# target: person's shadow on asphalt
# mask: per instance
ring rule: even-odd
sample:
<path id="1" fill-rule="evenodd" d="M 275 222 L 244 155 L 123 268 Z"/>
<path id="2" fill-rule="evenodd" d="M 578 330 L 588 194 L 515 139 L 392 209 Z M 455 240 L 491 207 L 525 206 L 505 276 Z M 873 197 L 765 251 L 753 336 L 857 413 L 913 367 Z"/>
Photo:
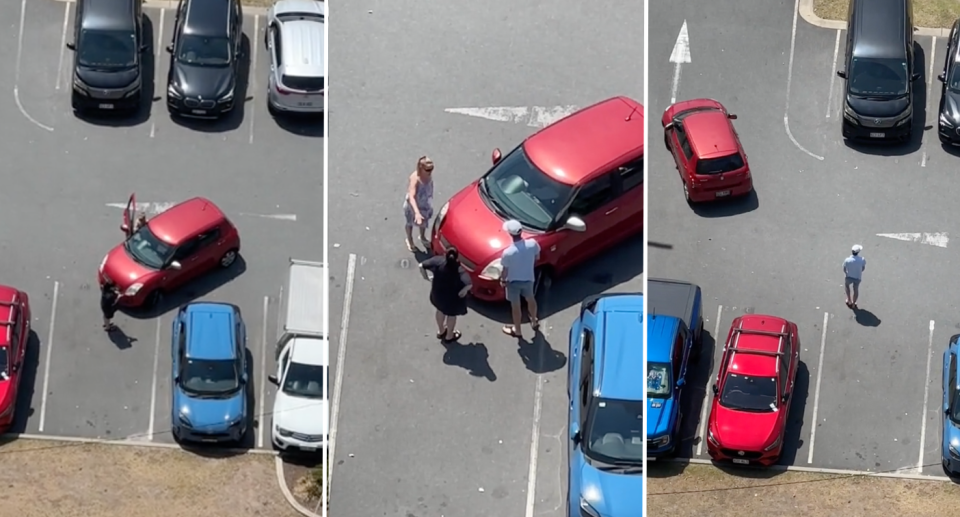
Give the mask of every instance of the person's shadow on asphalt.
<path id="1" fill-rule="evenodd" d="M 119 327 L 115 327 L 108 332 L 109 340 L 120 350 L 126 350 L 132 348 L 132 345 L 139 339 L 128 335 Z"/>
<path id="2" fill-rule="evenodd" d="M 472 376 L 485 378 L 491 382 L 497 381 L 497 377 L 489 363 L 489 354 L 485 344 L 473 342 L 464 344 L 456 342 L 442 343 L 446 350 L 443 356 L 443 363 L 452 366 L 457 366 L 466 370 Z"/>
<path id="3" fill-rule="evenodd" d="M 544 334 L 538 330 L 530 340 L 527 338 L 518 339 L 518 347 L 517 352 L 525 366 L 528 370 L 536 374 L 544 374 L 562 369 L 566 364 L 567 358 L 561 351 L 554 350 Z"/>
<path id="4" fill-rule="evenodd" d="M 853 310 L 855 319 L 858 324 L 869 327 L 877 327 L 881 324 L 881 320 L 873 313 L 867 310 L 858 308 Z"/>

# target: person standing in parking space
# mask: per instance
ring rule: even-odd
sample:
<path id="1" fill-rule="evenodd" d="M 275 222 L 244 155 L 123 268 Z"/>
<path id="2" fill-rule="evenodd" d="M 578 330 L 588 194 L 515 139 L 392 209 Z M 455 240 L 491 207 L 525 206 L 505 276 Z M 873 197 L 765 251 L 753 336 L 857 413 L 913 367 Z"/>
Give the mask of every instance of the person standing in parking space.
<path id="1" fill-rule="evenodd" d="M 103 317 L 103 329 L 108 332 L 116 329 L 116 325 L 111 321 L 115 315 L 120 296 L 117 286 L 109 281 L 105 281 L 101 287 L 100 305 Z"/>
<path id="2" fill-rule="evenodd" d="M 536 275 L 535 266 L 540 254 L 539 244 L 533 239 L 522 239 L 522 226 L 520 222 L 515 220 L 508 220 L 503 225 L 503 230 L 511 236 L 512 244 L 503 251 L 501 258 L 502 271 L 500 277 L 501 284 L 505 287 L 506 297 L 511 306 L 512 325 L 506 325 L 501 329 L 505 334 L 522 339 L 521 325 L 522 321 L 521 298 L 526 301 L 532 329 L 536 332 L 540 326 L 537 316 L 538 309 L 534 291 Z"/>
<path id="3" fill-rule="evenodd" d="M 851 255 L 843 261 L 843 269 L 845 276 L 844 284 L 846 296 L 846 304 L 849 308 L 858 309 L 857 303 L 859 295 L 859 287 L 866 264 L 865 260 L 860 254 L 862 250 L 862 246 L 858 244 L 852 245 Z"/>
<path id="4" fill-rule="evenodd" d="M 430 242 L 426 235 L 426 230 L 433 215 L 433 198 L 434 188 L 432 177 L 434 166 L 432 159 L 427 156 L 421 156 L 418 160 L 416 169 L 408 178 L 407 191 L 404 199 L 403 208 L 405 219 L 406 245 L 409 251 L 413 252 L 417 250 L 413 236 L 413 227 L 417 227 L 421 244 L 425 247 L 425 251 L 430 252 Z"/>

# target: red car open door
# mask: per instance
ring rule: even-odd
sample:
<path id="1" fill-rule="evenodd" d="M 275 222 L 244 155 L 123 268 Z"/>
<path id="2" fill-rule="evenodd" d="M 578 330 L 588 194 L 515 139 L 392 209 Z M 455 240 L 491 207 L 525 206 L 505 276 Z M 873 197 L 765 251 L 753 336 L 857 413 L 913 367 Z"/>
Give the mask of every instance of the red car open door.
<path id="1" fill-rule="evenodd" d="M 136 212 L 136 204 L 135 193 L 132 193 L 123 214 L 123 221 L 121 227 L 125 234 L 126 238 L 130 238 L 133 234 L 135 230 Z"/>

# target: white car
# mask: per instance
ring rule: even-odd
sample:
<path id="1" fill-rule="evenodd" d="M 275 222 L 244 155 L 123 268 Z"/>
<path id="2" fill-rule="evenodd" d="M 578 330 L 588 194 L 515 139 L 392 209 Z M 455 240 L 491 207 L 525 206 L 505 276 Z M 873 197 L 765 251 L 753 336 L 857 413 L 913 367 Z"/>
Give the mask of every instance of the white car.
<path id="1" fill-rule="evenodd" d="M 314 0 L 279 0 L 268 10 L 265 43 L 270 60 L 267 94 L 268 106 L 272 113 L 291 113 L 318 114 L 324 111 L 325 77 L 324 42 L 325 32 L 325 3 Z"/>
<path id="2" fill-rule="evenodd" d="M 274 446 L 282 451 L 291 452 L 316 452 L 326 446 L 328 435 L 328 402 L 326 386 L 327 356 L 328 341 L 296 334 L 284 345 L 278 358 L 278 373 L 269 377 L 270 381 L 278 386 L 272 417 L 271 433 Z"/>

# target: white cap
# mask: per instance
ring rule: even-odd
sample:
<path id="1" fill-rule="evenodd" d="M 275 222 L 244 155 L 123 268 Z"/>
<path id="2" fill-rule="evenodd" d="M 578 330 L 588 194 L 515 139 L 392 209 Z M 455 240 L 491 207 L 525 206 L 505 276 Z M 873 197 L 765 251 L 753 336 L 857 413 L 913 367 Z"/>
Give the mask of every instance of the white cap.
<path id="1" fill-rule="evenodd" d="M 852 247 L 852 251 L 855 255 L 856 254 L 862 251 L 863 247 L 859 244 L 854 244 Z"/>
<path id="2" fill-rule="evenodd" d="M 520 222 L 516 220 L 508 220 L 504 222 L 502 227 L 504 231 L 511 235 L 516 236 L 521 234 L 522 230 L 522 226 Z"/>

